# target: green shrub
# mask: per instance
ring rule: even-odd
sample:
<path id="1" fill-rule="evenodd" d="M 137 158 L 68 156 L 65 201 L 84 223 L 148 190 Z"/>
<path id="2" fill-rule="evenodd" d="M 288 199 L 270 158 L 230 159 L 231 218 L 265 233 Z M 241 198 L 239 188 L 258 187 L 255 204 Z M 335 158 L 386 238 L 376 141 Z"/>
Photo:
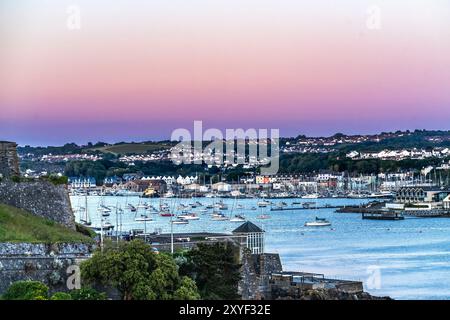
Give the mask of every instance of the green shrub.
<path id="1" fill-rule="evenodd" d="M 11 181 L 18 183 L 22 181 L 21 180 L 20 176 L 12 176 L 11 179 Z"/>
<path id="2" fill-rule="evenodd" d="M 91 238 L 95 238 L 97 234 L 93 230 L 82 225 L 78 223 L 76 223 L 76 230 L 77 232 L 82 234 Z"/>
<path id="3" fill-rule="evenodd" d="M 55 185 L 64 185 L 68 184 L 68 177 L 64 176 L 52 175 L 48 176 L 42 176 L 41 179 L 44 180 L 48 181 L 54 184 Z"/>
<path id="4" fill-rule="evenodd" d="M 68 293 L 62 292 L 56 292 L 55 295 L 54 293 L 50 299 L 51 300 L 72 300 L 72 296 Z"/>
<path id="5" fill-rule="evenodd" d="M 38 281 L 33 281 L 27 280 L 29 281 L 19 281 L 15 282 L 8 288 L 6 292 L 2 297 L 2 299 L 7 300 L 44 300 L 48 298 L 48 292 L 49 288 L 44 284 Z"/>
<path id="6" fill-rule="evenodd" d="M 94 289 L 90 288 L 82 288 L 78 290 L 74 290 L 70 291 L 70 295 L 73 301 L 74 300 L 106 300 L 107 298 L 106 294 L 102 292 L 99 292 Z"/>

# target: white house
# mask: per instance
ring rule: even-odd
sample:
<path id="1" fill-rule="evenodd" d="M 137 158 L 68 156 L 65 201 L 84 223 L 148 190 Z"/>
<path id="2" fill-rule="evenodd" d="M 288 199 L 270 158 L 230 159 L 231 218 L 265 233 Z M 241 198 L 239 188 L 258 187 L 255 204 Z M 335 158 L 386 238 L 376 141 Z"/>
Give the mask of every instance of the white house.
<path id="1" fill-rule="evenodd" d="M 443 201 L 443 208 L 446 209 L 450 209 L 450 195 L 448 195 Z"/>

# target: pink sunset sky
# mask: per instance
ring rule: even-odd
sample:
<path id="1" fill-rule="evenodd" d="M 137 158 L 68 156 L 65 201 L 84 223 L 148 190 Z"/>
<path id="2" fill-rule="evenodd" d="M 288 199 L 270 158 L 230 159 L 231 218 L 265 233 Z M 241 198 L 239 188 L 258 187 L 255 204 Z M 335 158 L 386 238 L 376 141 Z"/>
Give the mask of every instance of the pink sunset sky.
<path id="1" fill-rule="evenodd" d="M 192 129 L 194 120 L 202 120 L 204 128 L 279 128 L 282 136 L 311 135 L 330 135 L 336 133 L 370 133 L 403 129 L 450 129 L 450 0 L 387 0 L 383 1 L 349 0 L 336 1 L 236 0 L 166 0 L 162 1 L 120 0 L 71 0 L 1 0 L 0 5 L 0 140 L 13 140 L 23 144 L 61 144 L 66 142 L 151 140 L 168 139 L 173 129 L 181 127 Z M 73 4 L 80 10 L 80 29 L 69 28 L 67 22 L 73 12 L 67 9 Z M 370 24 L 374 17 L 373 5 L 379 12 L 379 25 Z"/>

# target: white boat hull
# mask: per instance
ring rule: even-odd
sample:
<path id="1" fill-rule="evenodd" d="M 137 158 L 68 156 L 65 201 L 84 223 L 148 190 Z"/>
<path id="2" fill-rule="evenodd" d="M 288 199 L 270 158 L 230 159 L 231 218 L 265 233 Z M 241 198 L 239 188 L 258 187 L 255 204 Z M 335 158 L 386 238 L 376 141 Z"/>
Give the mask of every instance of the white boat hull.
<path id="1" fill-rule="evenodd" d="M 329 222 L 309 222 L 305 223 L 305 226 L 310 227 L 320 227 L 331 226 L 331 223 Z"/>

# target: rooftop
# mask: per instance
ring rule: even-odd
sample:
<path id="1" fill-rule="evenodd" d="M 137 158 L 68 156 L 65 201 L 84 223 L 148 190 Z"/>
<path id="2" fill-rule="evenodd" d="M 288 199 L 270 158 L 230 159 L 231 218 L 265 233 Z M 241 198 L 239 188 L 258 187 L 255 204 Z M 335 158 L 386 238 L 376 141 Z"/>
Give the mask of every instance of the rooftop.
<path id="1" fill-rule="evenodd" d="M 249 221 L 246 222 L 234 230 L 233 229 L 233 233 L 261 233 L 265 231 L 261 229 L 261 228 Z"/>

